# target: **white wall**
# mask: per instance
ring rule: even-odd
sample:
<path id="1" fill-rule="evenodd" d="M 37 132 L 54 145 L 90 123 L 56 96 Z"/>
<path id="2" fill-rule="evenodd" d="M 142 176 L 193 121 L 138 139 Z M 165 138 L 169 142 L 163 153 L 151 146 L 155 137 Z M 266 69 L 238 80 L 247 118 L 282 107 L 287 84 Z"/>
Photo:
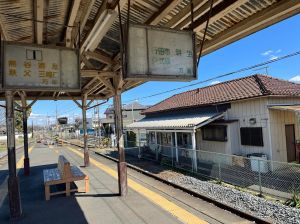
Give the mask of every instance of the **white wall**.
<path id="1" fill-rule="evenodd" d="M 230 143 L 230 138 L 227 139 L 229 140 L 222 142 L 224 141 L 213 141 L 203 140 L 202 135 L 202 131 L 201 129 L 197 129 L 196 134 L 196 145 L 198 150 L 209 151 L 221 153 L 226 153 L 230 154 L 231 150 Z M 227 127 L 227 136 L 230 136 L 230 130 L 228 130 L 229 128 Z"/>
<path id="2" fill-rule="evenodd" d="M 270 123 L 272 143 L 272 152 L 273 156 L 272 160 L 277 161 L 281 161 L 286 162 L 287 160 L 286 137 L 285 132 L 285 125 L 292 124 L 294 124 L 295 128 L 295 141 L 300 140 L 299 125 L 299 123 L 298 116 L 293 112 L 276 110 L 270 109 Z M 268 104 L 270 105 L 283 104 L 300 104 L 300 99 L 290 98 L 281 98 L 278 97 L 274 98 L 269 98 L 268 100 Z"/>
<path id="3" fill-rule="evenodd" d="M 267 105 L 267 98 L 259 98 L 257 99 L 253 99 L 234 102 L 231 103 L 231 108 L 227 111 L 228 119 L 235 119 L 239 121 L 236 128 L 236 135 L 235 150 L 234 148 L 235 154 L 240 154 L 245 156 L 252 153 L 262 153 L 266 154 L 271 159 L 269 131 L 268 123 L 269 117 Z M 264 145 L 263 147 L 259 146 L 251 146 L 241 145 L 240 134 L 240 127 L 262 127 L 263 135 L 263 141 Z M 253 118 L 257 120 L 255 124 L 252 124 L 248 121 Z"/>
<path id="4" fill-rule="evenodd" d="M 287 159 L 285 136 L 285 124 L 295 124 L 295 130 L 296 140 L 300 140 L 300 134 L 298 117 L 293 112 L 275 111 L 268 109 L 268 105 L 281 104 L 300 104 L 300 98 L 287 97 L 289 98 L 281 97 L 261 97 L 261 98 L 238 101 L 231 103 L 231 108 L 227 110 L 226 119 L 231 120 L 238 120 L 235 122 L 226 124 L 227 126 L 227 133 L 228 141 L 226 142 L 206 141 L 202 140 L 201 130 L 197 130 L 196 137 L 197 135 L 197 148 L 201 150 L 230 154 L 246 155 L 252 153 L 263 153 L 267 155 L 268 159 L 280 161 L 286 161 Z M 240 127 L 262 127 L 263 135 L 263 141 L 264 145 L 263 147 L 257 146 L 249 146 L 241 145 L 240 134 Z M 248 121 L 252 118 L 256 118 L 256 124 L 252 124 Z"/>

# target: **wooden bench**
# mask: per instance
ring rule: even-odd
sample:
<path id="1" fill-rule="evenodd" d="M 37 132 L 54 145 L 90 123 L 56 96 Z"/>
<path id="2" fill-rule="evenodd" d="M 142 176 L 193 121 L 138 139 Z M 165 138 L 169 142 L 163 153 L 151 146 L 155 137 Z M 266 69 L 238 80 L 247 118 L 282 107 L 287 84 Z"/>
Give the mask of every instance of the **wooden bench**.
<path id="1" fill-rule="evenodd" d="M 44 183 L 45 187 L 45 196 L 46 200 L 50 200 L 50 196 L 60 194 L 66 194 L 66 196 L 70 196 L 71 191 L 72 192 L 76 192 L 79 190 L 75 189 L 71 189 L 71 183 L 76 181 L 85 180 L 85 187 L 84 191 L 85 193 L 89 191 L 89 177 L 82 172 L 77 166 L 71 166 L 70 163 L 64 156 L 60 155 L 58 159 L 58 164 L 57 168 L 51 169 L 47 169 L 43 170 Z M 58 185 L 59 184 L 65 184 L 65 190 L 51 193 L 50 188 L 50 186 L 54 185 Z"/>

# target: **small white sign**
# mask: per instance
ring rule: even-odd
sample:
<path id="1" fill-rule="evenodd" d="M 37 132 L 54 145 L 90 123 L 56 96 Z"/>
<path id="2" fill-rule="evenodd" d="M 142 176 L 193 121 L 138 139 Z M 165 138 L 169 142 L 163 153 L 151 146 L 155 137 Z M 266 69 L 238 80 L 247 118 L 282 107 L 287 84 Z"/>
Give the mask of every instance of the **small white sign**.
<path id="1" fill-rule="evenodd" d="M 191 31 L 181 31 L 142 25 L 135 25 L 131 24 L 129 27 L 128 46 L 126 54 L 125 64 L 124 79 L 156 80 L 188 81 L 197 79 L 194 33 Z"/>
<path id="2" fill-rule="evenodd" d="M 3 78 L 3 87 L 6 89 L 22 89 L 27 90 L 27 89 L 40 91 L 44 90 L 55 91 L 59 90 L 76 91 L 80 90 L 80 79 L 78 51 L 77 50 L 60 47 L 50 47 L 39 45 L 32 45 L 10 42 L 4 42 L 3 51 L 3 61 L 2 59 L 3 68 L 2 72 Z"/>

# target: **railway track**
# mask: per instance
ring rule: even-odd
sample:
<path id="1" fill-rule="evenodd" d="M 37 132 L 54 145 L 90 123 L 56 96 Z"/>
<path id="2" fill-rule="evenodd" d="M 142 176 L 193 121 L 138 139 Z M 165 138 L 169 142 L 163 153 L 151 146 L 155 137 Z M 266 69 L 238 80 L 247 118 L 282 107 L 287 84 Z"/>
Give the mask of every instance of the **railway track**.
<path id="1" fill-rule="evenodd" d="M 254 222 L 260 224 L 271 224 L 272 222 L 253 215 L 253 214 L 237 209 L 229 205 L 223 203 L 207 196 L 191 190 L 174 183 L 170 182 L 169 181 L 154 174 L 148 171 L 136 166 L 129 163 L 126 164 L 129 168 L 139 172 L 147 176 L 178 189 L 195 197 L 211 203 L 220 208 L 228 211 L 239 216 L 252 222 Z M 112 157 L 98 152 L 91 149 L 89 150 L 92 151 L 97 155 L 105 158 L 118 163 L 118 159 Z M 81 148 L 83 148 L 82 146 L 70 142 L 64 141 L 67 143 L 74 146 Z"/>

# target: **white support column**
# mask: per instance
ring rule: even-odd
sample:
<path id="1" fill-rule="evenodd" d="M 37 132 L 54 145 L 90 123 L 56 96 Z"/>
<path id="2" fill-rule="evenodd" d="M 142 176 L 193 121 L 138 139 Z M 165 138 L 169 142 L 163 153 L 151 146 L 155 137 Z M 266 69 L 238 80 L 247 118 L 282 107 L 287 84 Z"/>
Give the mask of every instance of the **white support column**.
<path id="1" fill-rule="evenodd" d="M 178 149 L 177 133 L 177 131 L 175 131 L 175 140 L 174 138 L 175 142 L 176 156 L 176 163 L 178 163 L 179 162 Z"/>
<path id="2" fill-rule="evenodd" d="M 197 172 L 197 160 L 196 145 L 196 132 L 194 129 L 192 133 L 191 132 L 192 136 L 192 141 L 193 157 L 193 163 L 194 161 L 193 166 L 193 170 Z"/>

